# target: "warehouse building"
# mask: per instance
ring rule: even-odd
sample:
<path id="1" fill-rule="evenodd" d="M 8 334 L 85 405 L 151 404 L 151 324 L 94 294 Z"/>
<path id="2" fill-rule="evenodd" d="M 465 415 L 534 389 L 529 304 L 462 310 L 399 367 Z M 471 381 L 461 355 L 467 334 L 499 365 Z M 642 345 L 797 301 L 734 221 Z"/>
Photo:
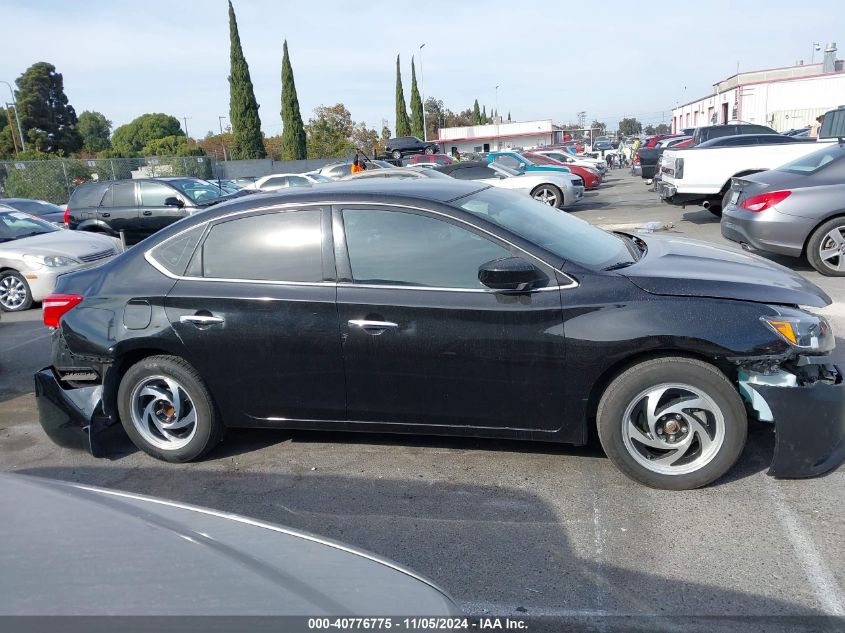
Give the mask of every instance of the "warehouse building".
<path id="1" fill-rule="evenodd" d="M 674 132 L 687 128 L 738 121 L 766 125 L 780 132 L 809 126 L 820 114 L 845 103 L 845 74 L 842 60 L 836 60 L 836 43 L 827 44 L 822 63 L 739 73 L 715 84 L 713 93 L 708 96 L 675 108 L 672 113 L 672 128 Z"/>
<path id="2" fill-rule="evenodd" d="M 498 151 L 514 148 L 530 148 L 562 143 L 563 129 L 553 123 L 551 119 L 540 120 L 517 122 L 499 122 L 492 124 L 445 128 L 439 130 L 437 141 L 445 153 L 450 154 L 457 150 L 461 153 Z"/>

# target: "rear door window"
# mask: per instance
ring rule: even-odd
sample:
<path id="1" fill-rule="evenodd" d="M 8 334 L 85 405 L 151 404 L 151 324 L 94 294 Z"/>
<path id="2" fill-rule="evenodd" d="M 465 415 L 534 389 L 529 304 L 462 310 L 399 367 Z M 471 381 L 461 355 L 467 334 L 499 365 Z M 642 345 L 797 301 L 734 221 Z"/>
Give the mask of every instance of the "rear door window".
<path id="1" fill-rule="evenodd" d="M 135 192 L 135 183 L 131 182 L 117 182 L 112 184 L 102 201 L 101 206 L 114 208 L 123 207 L 133 207 L 136 205 Z"/>

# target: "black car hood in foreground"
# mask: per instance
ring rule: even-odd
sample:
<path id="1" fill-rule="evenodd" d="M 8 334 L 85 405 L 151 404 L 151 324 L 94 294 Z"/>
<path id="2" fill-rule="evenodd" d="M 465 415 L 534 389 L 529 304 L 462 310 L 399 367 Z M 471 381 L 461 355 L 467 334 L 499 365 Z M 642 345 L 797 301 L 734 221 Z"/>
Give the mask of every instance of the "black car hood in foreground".
<path id="1" fill-rule="evenodd" d="M 454 615 L 460 613 L 450 598 L 430 583 L 395 564 L 347 546 L 268 523 L 154 498 L 20 475 L 0 474 L 0 534 L 0 615 Z"/>
<path id="2" fill-rule="evenodd" d="M 703 242 L 681 238 L 637 235 L 647 243 L 648 250 L 645 256 L 635 264 L 617 271 L 648 293 L 663 295 L 709 297 L 743 300 L 765 303 L 804 305 L 823 308 L 831 303 L 830 297 L 818 287 L 800 275 L 780 265 L 755 255 Z"/>

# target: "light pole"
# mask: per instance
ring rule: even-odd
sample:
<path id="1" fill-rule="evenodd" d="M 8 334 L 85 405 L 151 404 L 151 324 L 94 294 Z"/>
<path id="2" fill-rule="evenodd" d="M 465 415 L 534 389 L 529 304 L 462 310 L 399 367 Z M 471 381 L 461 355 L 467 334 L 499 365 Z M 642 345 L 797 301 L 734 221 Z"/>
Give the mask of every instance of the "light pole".
<path id="1" fill-rule="evenodd" d="M 814 53 L 821 50 L 821 48 L 820 43 L 813 43 L 813 45 L 811 48 L 811 66 L 814 62 Z"/>
<path id="2" fill-rule="evenodd" d="M 193 117 L 183 117 L 185 135 L 186 137 L 186 142 L 190 139 L 188 130 L 187 121 L 189 119 Z"/>
<path id="3" fill-rule="evenodd" d="M 0 80 L 0 83 L 6 84 L 9 89 L 12 96 L 13 101 L 12 103 L 14 107 L 15 111 L 15 119 L 16 117 L 18 131 L 21 143 L 22 151 L 24 152 L 26 151 L 25 142 L 22 130 L 20 119 L 19 112 L 14 92 L 12 88 L 10 83 L 5 81 Z"/>
<path id="4" fill-rule="evenodd" d="M 496 133 L 497 149 L 500 149 L 499 128 L 498 102 L 498 91 L 499 85 L 495 85 L 495 109 Z"/>
<path id="5" fill-rule="evenodd" d="M 424 141 L 427 141 L 427 127 L 426 122 L 425 101 L 425 97 L 424 76 L 423 67 L 422 50 L 427 44 L 423 43 L 419 46 L 420 56 L 420 69 L 421 73 L 422 95 L 423 110 L 424 134 Z"/>
<path id="6" fill-rule="evenodd" d="M 223 131 L 222 120 L 229 117 L 223 116 L 218 116 L 218 119 L 220 128 L 221 140 L 221 144 L 223 151 L 224 162 L 228 161 L 227 154 L 225 144 L 223 137 Z"/>

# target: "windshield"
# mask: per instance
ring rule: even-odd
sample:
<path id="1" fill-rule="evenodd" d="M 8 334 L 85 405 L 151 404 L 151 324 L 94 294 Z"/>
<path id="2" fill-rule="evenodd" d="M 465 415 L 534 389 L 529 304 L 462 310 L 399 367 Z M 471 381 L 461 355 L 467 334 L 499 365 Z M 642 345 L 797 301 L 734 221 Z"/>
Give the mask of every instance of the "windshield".
<path id="1" fill-rule="evenodd" d="M 561 212 L 520 193 L 498 189 L 486 189 L 455 201 L 460 208 L 497 225 L 547 250 L 563 259 L 594 269 L 600 269 L 622 263 L 633 263 L 635 260 L 626 244 L 621 238 L 600 229 L 567 213 Z"/>
<path id="2" fill-rule="evenodd" d="M 798 174 L 813 174 L 830 165 L 845 158 L 845 147 L 839 144 L 835 144 L 802 157 L 779 167 L 776 171 Z"/>
<path id="3" fill-rule="evenodd" d="M 171 181 L 170 183 L 195 202 L 201 203 L 221 197 L 221 189 L 214 185 L 198 180 L 193 180 L 187 179 L 185 180 L 179 180 Z"/>
<path id="4" fill-rule="evenodd" d="M 308 174 L 307 177 L 316 182 L 331 182 L 333 181 L 329 178 L 323 175 L 319 174 Z"/>
<path id="5" fill-rule="evenodd" d="M 561 162 L 548 156 L 533 153 L 529 153 L 524 155 L 529 158 L 533 163 L 541 165 L 546 165 L 559 166 Z"/>
<path id="6" fill-rule="evenodd" d="M 4 211 L 0 210 L 0 242 L 7 242 L 23 238 L 54 232 L 60 230 L 50 224 L 26 213 L 14 211 Z"/>
<path id="7" fill-rule="evenodd" d="M 510 177 L 512 177 L 524 175 L 524 172 L 518 170 L 508 166 L 500 163 L 493 162 L 488 164 L 489 167 L 495 171 L 502 173 Z"/>
<path id="8" fill-rule="evenodd" d="M 37 216 L 53 213 L 63 213 L 63 209 L 54 204 L 38 200 L 17 200 L 13 201 L 3 201 L 9 206 L 20 211 Z"/>

